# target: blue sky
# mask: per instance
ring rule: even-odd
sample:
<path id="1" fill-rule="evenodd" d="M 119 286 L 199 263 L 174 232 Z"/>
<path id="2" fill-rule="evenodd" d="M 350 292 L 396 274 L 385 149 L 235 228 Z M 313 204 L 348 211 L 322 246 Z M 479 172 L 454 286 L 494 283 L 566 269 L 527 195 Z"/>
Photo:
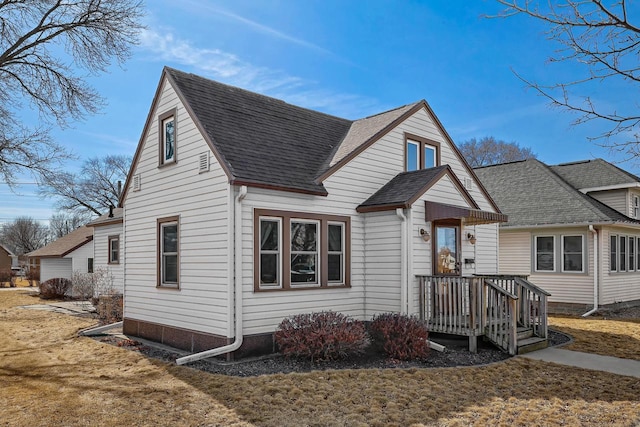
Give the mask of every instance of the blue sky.
<path id="1" fill-rule="evenodd" d="M 108 102 L 102 112 L 64 130 L 53 131 L 58 142 L 70 148 L 81 160 L 69 163 L 68 170 L 76 170 L 84 159 L 111 154 L 134 154 L 164 64 L 341 117 L 357 119 L 425 98 L 457 144 L 474 137 L 491 136 L 532 148 L 540 160 L 552 164 L 597 157 L 617 162 L 623 158 L 587 140 L 608 128 L 603 122 L 571 127 L 575 115 L 549 107 L 547 102 L 517 78 L 513 70 L 530 80 L 547 83 L 584 76 L 584 70 L 574 65 L 551 63 L 547 60 L 560 47 L 547 39 L 543 24 L 518 16 L 507 19 L 487 19 L 482 16 L 498 13 L 503 7 L 493 1 L 443 0 L 394 2 L 378 0 L 360 1 L 329 0 L 223 1 L 182 0 L 176 1 L 154 0 L 147 2 L 146 29 L 130 60 L 121 68 L 114 65 L 109 73 L 88 79 Z M 53 212 L 54 199 L 39 199 L 28 175 L 14 193 L 0 183 L 0 222 L 24 215 L 46 221 Z M 637 98 L 636 89 L 619 84 L 605 85 L 598 83 L 585 89 L 597 103 L 621 108 Z M 640 174 L 636 164 L 624 163 L 622 167 Z"/>

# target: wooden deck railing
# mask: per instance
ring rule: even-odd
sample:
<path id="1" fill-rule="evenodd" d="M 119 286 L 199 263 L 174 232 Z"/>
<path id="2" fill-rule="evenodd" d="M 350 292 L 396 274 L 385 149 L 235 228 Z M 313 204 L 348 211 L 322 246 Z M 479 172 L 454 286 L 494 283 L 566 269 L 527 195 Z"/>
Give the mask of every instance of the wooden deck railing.
<path id="1" fill-rule="evenodd" d="M 473 337 L 484 335 L 502 349 L 514 355 L 517 350 L 517 327 L 521 326 L 532 329 L 535 336 L 547 338 L 547 298 L 550 294 L 529 282 L 522 276 L 477 276 L 469 277 L 447 276 L 418 276 L 420 281 L 420 317 L 428 323 L 430 331 Z M 470 339 L 470 349 L 476 348 Z"/>

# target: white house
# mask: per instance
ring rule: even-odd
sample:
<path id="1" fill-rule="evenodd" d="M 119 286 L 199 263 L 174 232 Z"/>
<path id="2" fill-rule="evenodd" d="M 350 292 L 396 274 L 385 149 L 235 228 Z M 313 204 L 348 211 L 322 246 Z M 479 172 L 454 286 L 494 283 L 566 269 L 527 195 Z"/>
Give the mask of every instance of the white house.
<path id="1" fill-rule="evenodd" d="M 498 270 L 498 222 L 506 220 L 462 156 L 425 100 L 354 121 L 332 116 L 165 67 L 162 74 L 120 201 L 124 209 L 124 240 L 120 242 L 124 257 L 124 332 L 207 355 L 231 352 L 242 355 L 273 347 L 272 333 L 284 317 L 297 313 L 325 310 L 339 311 L 365 320 L 380 312 L 420 313 L 418 275 L 451 275 L 495 274 Z"/>
<path id="2" fill-rule="evenodd" d="M 85 273 L 92 271 L 94 266 L 93 241 L 93 229 L 90 227 L 83 226 L 41 248 L 27 254 L 30 259 L 30 264 L 37 264 L 38 259 L 40 262 L 40 281 L 43 282 L 49 279 L 56 278 L 60 278 L 71 279 L 74 271 Z"/>
<path id="3" fill-rule="evenodd" d="M 121 243 L 123 236 L 123 208 L 111 208 L 108 213 L 104 214 L 88 224 L 93 230 L 93 252 L 94 266 L 95 270 L 102 269 L 106 272 L 111 282 L 112 291 L 119 293 L 123 293 L 123 265 L 121 251 Z"/>
<path id="4" fill-rule="evenodd" d="M 589 160 L 550 166 L 534 159 L 479 168 L 476 173 L 509 219 L 500 226 L 500 274 L 526 274 L 531 280 L 551 293 L 549 304 L 551 310 L 590 313 L 603 306 L 628 305 L 640 305 L 640 178 L 625 171 L 601 159 Z"/>

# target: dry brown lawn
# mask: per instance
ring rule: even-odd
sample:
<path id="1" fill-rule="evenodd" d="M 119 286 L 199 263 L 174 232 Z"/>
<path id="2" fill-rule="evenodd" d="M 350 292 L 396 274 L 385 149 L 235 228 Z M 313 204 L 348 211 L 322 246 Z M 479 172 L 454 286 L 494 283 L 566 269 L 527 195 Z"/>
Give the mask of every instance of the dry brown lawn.
<path id="1" fill-rule="evenodd" d="M 14 306 L 41 302 L 22 290 L 0 292 L 0 425 L 14 426 L 89 425 L 112 426 L 210 426 L 224 425 L 297 426 L 392 426 L 541 425 L 634 426 L 640 424 L 640 381 L 634 378 L 565 367 L 519 358 L 486 367 L 410 370 L 347 370 L 241 378 L 214 375 L 145 358 L 137 353 L 89 339 L 75 337 L 78 329 L 91 325 L 91 320 L 46 312 L 19 309 Z"/>
<path id="2" fill-rule="evenodd" d="M 640 319 L 606 319 L 599 317 L 584 318 L 580 317 L 565 317 L 555 316 L 549 318 L 550 327 L 568 334 L 574 338 L 574 342 L 564 347 L 566 349 L 616 357 L 631 359 L 640 361 Z"/>

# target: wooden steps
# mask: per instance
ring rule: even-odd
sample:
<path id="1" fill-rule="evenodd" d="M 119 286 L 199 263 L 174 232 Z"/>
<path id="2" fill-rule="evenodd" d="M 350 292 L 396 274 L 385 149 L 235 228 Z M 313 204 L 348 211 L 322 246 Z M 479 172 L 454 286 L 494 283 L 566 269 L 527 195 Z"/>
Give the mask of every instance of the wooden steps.
<path id="1" fill-rule="evenodd" d="M 533 328 L 520 327 L 520 325 L 517 329 L 517 354 L 523 354 L 535 351 L 541 349 L 548 347 L 548 340 L 545 338 L 541 338 L 533 335 Z"/>

